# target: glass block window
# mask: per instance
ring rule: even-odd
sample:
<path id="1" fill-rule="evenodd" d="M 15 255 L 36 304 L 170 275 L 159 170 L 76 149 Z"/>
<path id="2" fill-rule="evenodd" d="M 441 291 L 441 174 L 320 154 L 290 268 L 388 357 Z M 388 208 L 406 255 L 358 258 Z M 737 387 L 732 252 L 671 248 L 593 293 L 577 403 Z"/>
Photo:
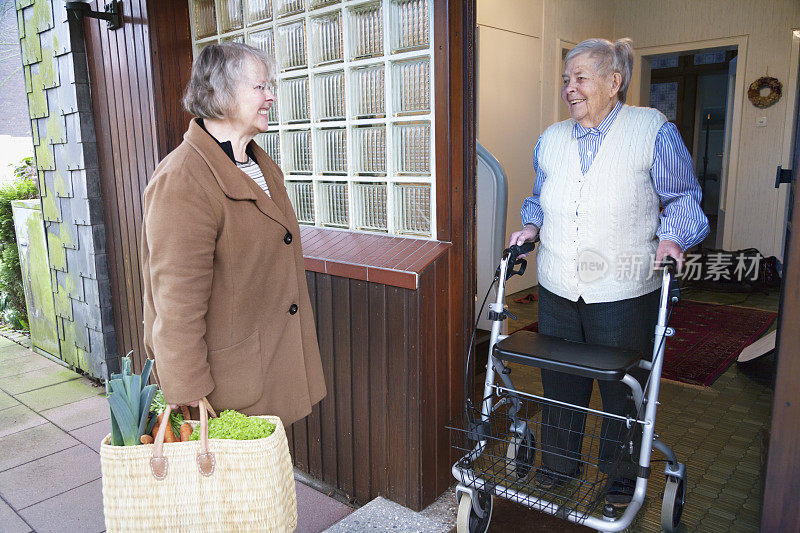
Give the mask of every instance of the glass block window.
<path id="1" fill-rule="evenodd" d="M 650 96 L 649 107 L 657 109 L 663 113 L 669 121 L 675 122 L 677 118 L 677 106 L 678 82 L 670 82 L 668 83 L 653 83 L 650 87 Z"/>
<path id="2" fill-rule="evenodd" d="M 278 69 L 277 102 L 269 112 L 270 132 L 258 135 L 255 140 L 283 170 L 288 194 L 301 224 L 429 238 L 435 238 L 434 135 L 433 0 L 189 0 L 194 54 L 207 44 L 228 41 L 245 42 L 275 56 Z"/>

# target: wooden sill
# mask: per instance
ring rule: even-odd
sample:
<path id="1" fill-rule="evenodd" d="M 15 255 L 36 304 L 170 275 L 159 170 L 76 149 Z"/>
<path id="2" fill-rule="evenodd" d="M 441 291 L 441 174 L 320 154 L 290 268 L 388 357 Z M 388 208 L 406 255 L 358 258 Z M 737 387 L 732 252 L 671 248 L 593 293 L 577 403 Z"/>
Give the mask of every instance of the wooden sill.
<path id="1" fill-rule="evenodd" d="M 450 248 L 451 243 L 427 240 L 353 232 L 335 229 L 301 226 L 301 239 L 305 260 L 305 270 L 415 290 L 419 287 L 419 274 L 432 262 Z"/>

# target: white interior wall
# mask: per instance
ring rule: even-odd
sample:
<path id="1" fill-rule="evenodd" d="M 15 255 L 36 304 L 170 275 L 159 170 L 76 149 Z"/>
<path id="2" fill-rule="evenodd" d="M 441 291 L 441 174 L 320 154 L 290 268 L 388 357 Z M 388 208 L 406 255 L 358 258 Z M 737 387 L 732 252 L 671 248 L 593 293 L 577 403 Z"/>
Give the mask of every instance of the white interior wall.
<path id="1" fill-rule="evenodd" d="M 477 0 L 477 17 L 478 66 L 477 73 L 477 138 L 498 160 L 505 170 L 508 182 L 507 229 L 506 242 L 511 233 L 521 227 L 519 214 L 523 199 L 530 194 L 532 183 L 531 153 L 540 130 L 541 90 L 541 68 L 539 64 L 542 46 L 541 32 L 542 18 L 542 2 L 535 0 Z M 530 268 L 524 278 L 516 277 L 508 281 L 507 290 L 509 294 L 536 284 L 535 268 Z M 494 272 L 478 272 L 477 276 L 491 276 Z"/>

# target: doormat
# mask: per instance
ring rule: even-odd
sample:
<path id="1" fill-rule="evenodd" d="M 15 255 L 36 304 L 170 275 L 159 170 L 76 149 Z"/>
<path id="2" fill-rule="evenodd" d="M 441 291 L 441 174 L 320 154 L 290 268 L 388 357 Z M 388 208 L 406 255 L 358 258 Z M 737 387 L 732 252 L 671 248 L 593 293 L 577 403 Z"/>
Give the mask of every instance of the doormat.
<path id="1" fill-rule="evenodd" d="M 766 332 L 776 317 L 777 313 L 742 307 L 710 304 L 687 300 L 683 300 L 675 306 L 669 323 L 676 331 L 674 336 L 666 339 L 665 359 L 661 378 L 694 385 L 710 386 L 736 359 L 745 347 L 751 344 Z M 538 331 L 538 321 L 523 328 L 530 331 Z"/>

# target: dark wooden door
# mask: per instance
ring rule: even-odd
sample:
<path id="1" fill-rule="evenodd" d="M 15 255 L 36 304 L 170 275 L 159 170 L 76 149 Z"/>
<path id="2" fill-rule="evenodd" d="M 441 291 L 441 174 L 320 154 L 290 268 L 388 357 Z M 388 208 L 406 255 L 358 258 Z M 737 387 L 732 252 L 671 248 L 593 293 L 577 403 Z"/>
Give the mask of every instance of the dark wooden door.
<path id="1" fill-rule="evenodd" d="M 761 530 L 765 532 L 780 531 L 800 531 L 800 507 L 797 502 L 800 491 L 800 327 L 800 231 L 792 231 L 792 215 L 800 210 L 800 198 L 797 194 L 797 178 L 800 173 L 800 105 L 798 105 L 795 118 L 796 126 L 792 159 L 792 170 L 793 180 L 790 186 L 790 195 L 786 228 L 786 245 L 784 253 L 784 271 L 779 316 L 776 359 L 776 378 L 768 459 L 762 511 Z"/>

